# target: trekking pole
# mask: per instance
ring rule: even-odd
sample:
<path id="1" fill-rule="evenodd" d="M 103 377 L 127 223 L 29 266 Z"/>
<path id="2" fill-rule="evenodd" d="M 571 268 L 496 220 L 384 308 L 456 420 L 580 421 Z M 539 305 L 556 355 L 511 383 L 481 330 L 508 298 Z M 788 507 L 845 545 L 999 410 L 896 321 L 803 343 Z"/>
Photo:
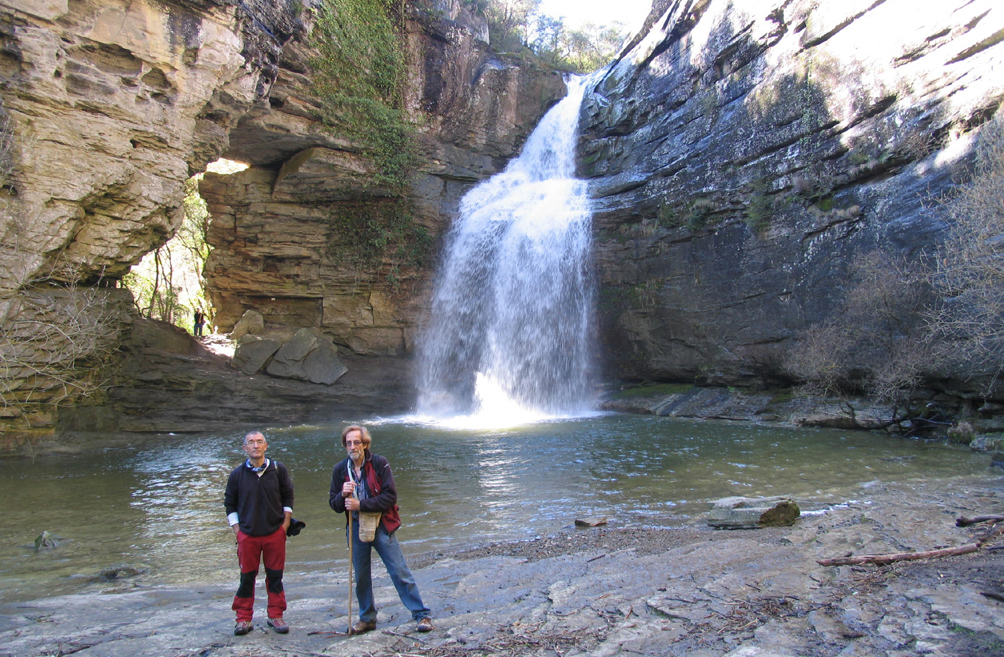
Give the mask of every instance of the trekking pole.
<path id="1" fill-rule="evenodd" d="M 353 550 L 352 521 L 351 512 L 346 510 L 348 525 L 349 572 L 348 583 L 348 625 L 346 634 L 351 636 L 353 627 L 351 620 L 352 616 L 352 602 L 353 592 L 352 588 L 353 576 Z"/>

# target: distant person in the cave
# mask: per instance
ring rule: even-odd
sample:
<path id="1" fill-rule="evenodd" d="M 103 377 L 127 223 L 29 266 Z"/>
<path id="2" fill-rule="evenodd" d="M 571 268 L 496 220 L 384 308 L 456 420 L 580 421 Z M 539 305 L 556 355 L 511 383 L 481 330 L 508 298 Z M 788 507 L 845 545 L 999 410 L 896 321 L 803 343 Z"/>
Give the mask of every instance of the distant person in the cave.
<path id="1" fill-rule="evenodd" d="M 224 502 L 228 521 L 237 538 L 237 550 L 241 573 L 239 586 L 231 607 L 236 613 L 235 635 L 245 635 L 253 629 L 252 624 L 255 582 L 260 561 L 264 561 L 267 596 L 267 624 L 280 634 L 288 634 L 289 628 L 282 618 L 286 603 L 282 579 L 285 559 L 287 532 L 291 522 L 294 497 L 293 483 L 283 463 L 265 458 L 267 440 L 261 432 L 253 431 L 244 436 L 243 449 L 249 458 L 231 472 L 226 489 Z"/>
<path id="2" fill-rule="evenodd" d="M 434 630 L 429 610 L 422 601 L 416 582 L 406 563 L 395 533 L 401 523 L 398 511 L 396 485 L 387 459 L 370 451 L 371 437 L 366 428 L 352 424 L 343 430 L 341 440 L 349 457 L 336 464 L 333 470 L 329 499 L 330 507 L 337 513 L 349 512 L 352 522 L 347 524 L 347 534 L 351 536 L 353 566 L 356 573 L 356 594 L 359 604 L 359 621 L 349 630 L 356 635 L 376 629 L 377 609 L 374 602 L 371 574 L 371 551 L 375 548 L 383 562 L 403 604 L 411 613 L 420 633 Z M 381 513 L 372 536 L 367 536 L 367 514 Z M 360 531 L 361 522 L 363 535 L 361 540 Z"/>
<path id="3" fill-rule="evenodd" d="M 194 314 L 194 327 L 193 334 L 196 336 L 203 336 L 203 328 L 205 321 L 205 315 L 200 311 L 202 310 L 197 309 Z"/>

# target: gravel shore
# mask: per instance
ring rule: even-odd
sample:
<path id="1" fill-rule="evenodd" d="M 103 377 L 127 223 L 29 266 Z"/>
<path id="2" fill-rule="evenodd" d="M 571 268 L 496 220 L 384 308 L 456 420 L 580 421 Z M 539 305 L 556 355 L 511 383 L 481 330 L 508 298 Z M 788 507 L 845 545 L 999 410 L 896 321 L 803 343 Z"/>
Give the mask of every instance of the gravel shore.
<path id="1" fill-rule="evenodd" d="M 255 630 L 245 637 L 233 637 L 230 586 L 125 588 L 0 605 L 0 655 L 173 656 L 347 655 L 444 657 L 486 655 L 684 655 L 700 657 L 1004 655 L 1004 539 L 993 540 L 975 554 L 881 566 L 820 567 L 817 558 L 923 550 L 971 543 L 990 529 L 985 525 L 956 528 L 955 517 L 1004 512 L 1004 477 L 988 476 L 865 485 L 856 498 L 802 518 L 791 528 L 721 532 L 695 524 L 668 529 L 611 526 L 576 530 L 530 541 L 495 544 L 419 555 L 409 558 L 426 602 L 435 612 L 436 630 L 420 635 L 380 567 L 376 568 L 379 629 L 361 636 L 346 636 L 347 579 L 342 572 L 287 576 L 289 635 L 277 635 L 265 626 L 263 608 L 255 618 Z"/>

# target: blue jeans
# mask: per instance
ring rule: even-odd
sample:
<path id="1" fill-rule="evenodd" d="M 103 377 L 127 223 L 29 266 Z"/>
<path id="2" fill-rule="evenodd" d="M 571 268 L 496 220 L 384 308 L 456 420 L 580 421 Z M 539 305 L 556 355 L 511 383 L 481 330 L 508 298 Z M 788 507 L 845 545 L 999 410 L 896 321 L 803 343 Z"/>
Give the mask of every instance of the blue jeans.
<path id="1" fill-rule="evenodd" d="M 403 604 L 409 610 L 416 621 L 430 616 L 430 611 L 423 603 L 416 582 L 406 563 L 396 536 L 387 533 L 382 526 L 378 526 L 374 540 L 370 543 L 360 542 L 358 535 L 358 520 L 353 518 L 351 527 L 353 546 L 353 565 L 356 576 L 356 593 L 359 604 L 359 620 L 367 622 L 376 622 L 377 616 L 372 586 L 371 569 L 371 551 L 375 548 L 383 562 Z"/>

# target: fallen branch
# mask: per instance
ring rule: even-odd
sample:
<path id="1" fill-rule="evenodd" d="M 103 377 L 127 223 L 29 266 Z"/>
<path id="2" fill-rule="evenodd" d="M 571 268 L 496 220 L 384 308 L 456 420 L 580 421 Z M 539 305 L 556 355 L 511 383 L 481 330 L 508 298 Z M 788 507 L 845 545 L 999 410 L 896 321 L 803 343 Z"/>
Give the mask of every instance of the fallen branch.
<path id="1" fill-rule="evenodd" d="M 993 528 L 989 531 L 981 538 L 976 543 L 981 547 L 1003 533 L 1004 533 L 1004 524 Z"/>
<path id="2" fill-rule="evenodd" d="M 964 527 L 984 522 L 999 522 L 1004 521 L 1004 515 L 987 515 L 983 516 L 977 516 L 972 518 L 960 517 L 956 520 L 956 526 L 960 527 Z"/>
<path id="3" fill-rule="evenodd" d="M 818 564 L 825 566 L 855 565 L 869 563 L 880 565 L 884 565 L 895 562 L 952 556 L 971 553 L 979 550 L 983 543 L 973 543 L 956 547 L 916 552 L 893 553 L 882 555 L 862 555 L 854 557 L 847 557 L 817 560 Z"/>
<path id="4" fill-rule="evenodd" d="M 346 632 L 334 630 L 330 631 L 325 631 L 320 630 L 316 631 L 312 631 L 307 633 L 309 635 L 317 635 L 322 636 L 326 638 L 331 638 L 339 636 L 351 636 L 352 632 L 350 631 Z"/>

